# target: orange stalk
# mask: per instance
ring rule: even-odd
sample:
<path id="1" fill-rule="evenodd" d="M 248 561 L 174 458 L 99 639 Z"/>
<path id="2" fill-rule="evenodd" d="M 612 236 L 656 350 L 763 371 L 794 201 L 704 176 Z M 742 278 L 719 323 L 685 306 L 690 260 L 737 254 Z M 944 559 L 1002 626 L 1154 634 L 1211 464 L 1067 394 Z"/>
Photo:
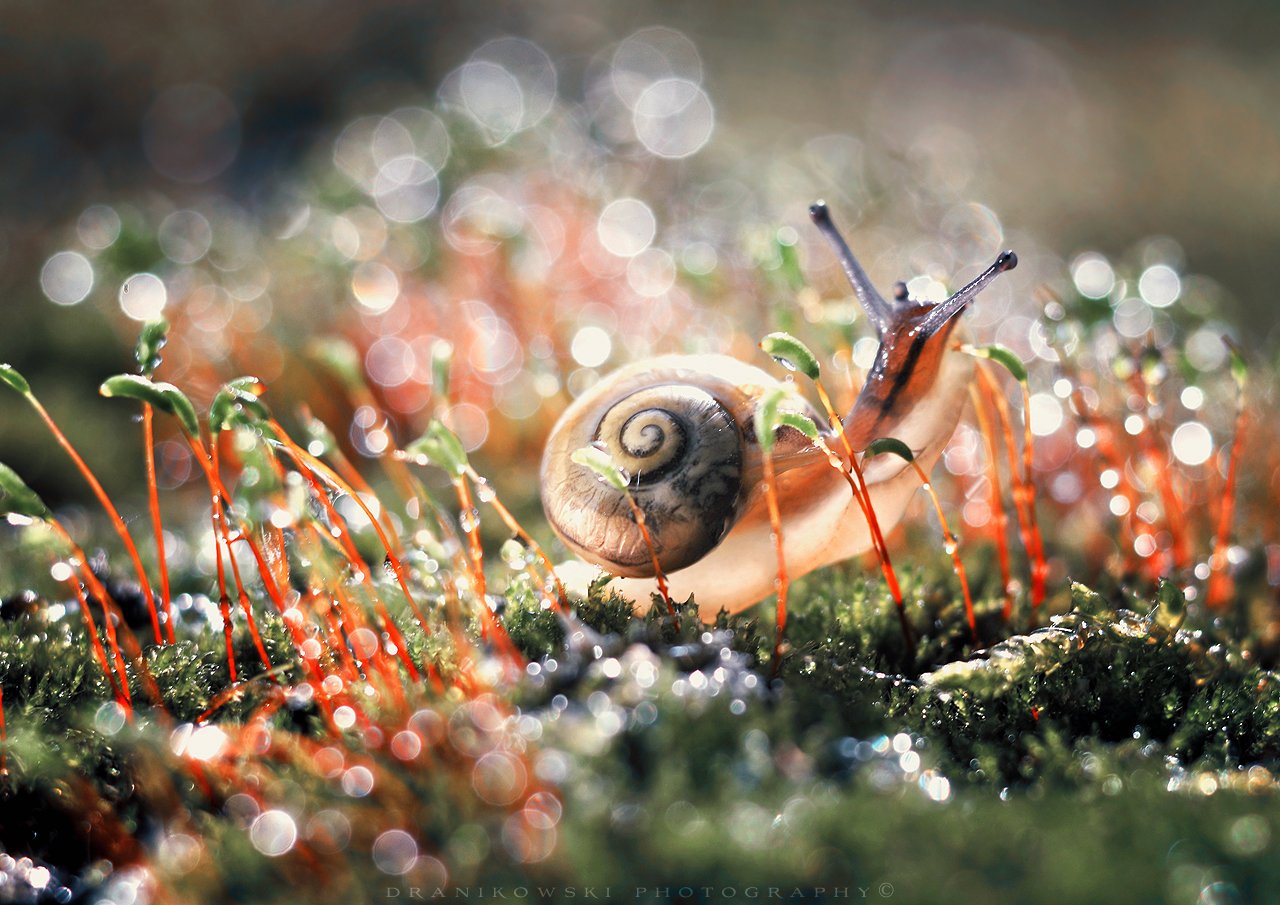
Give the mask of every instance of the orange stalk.
<path id="1" fill-rule="evenodd" d="M 1044 599 L 1044 586 L 1036 584 L 1035 577 L 1040 570 L 1037 564 L 1033 525 L 1035 518 L 1034 512 L 1027 509 L 1029 497 L 1020 467 L 1022 459 L 1018 452 L 1008 404 L 991 374 L 980 364 L 977 371 L 982 389 L 988 400 L 994 407 L 1000 432 L 1004 439 L 1007 458 L 1009 462 L 1013 501 L 1018 524 L 1020 538 L 1027 554 L 1032 578 L 1030 593 L 1033 623 L 1037 611 Z"/>
<path id="2" fill-rule="evenodd" d="M 149 498 L 149 506 L 155 537 L 158 567 L 161 584 L 161 596 L 165 619 L 165 630 L 168 643 L 173 644 L 175 640 L 172 614 L 170 581 L 164 540 L 163 525 L 159 504 L 154 445 L 154 413 L 152 405 L 143 403 L 144 450 Z"/>
<path id="3" fill-rule="evenodd" d="M 626 491 L 624 495 L 643 540 L 649 552 L 660 594 L 667 608 L 669 616 L 678 624 L 678 617 L 671 599 L 665 573 L 661 567 L 658 557 L 656 548 L 646 522 L 645 514 L 630 492 Z"/>
<path id="4" fill-rule="evenodd" d="M 510 660 L 523 666 L 523 658 L 516 649 L 500 620 L 495 617 L 487 602 L 487 584 L 484 572 L 483 552 L 479 531 L 479 518 L 465 476 L 458 476 L 452 482 L 457 493 L 460 509 L 460 522 L 467 537 L 470 553 L 470 569 L 482 619 L 482 638 L 492 631 L 496 642 Z"/>
<path id="5" fill-rule="evenodd" d="M 65 582 L 72 587 L 80 601 L 82 614 L 89 637 L 92 652 L 118 701 L 123 707 L 128 701 L 121 692 L 111 668 L 94 619 L 78 579 L 73 574 Z"/>
<path id="6" fill-rule="evenodd" d="M 80 603 L 82 616 L 90 642 L 91 649 L 118 703 L 128 710 L 128 700 L 121 691 L 108 659 L 105 648 L 98 633 L 97 626 L 78 578 L 73 573 L 64 581 L 72 588 Z M 70 540 L 60 525 L 51 522 L 49 523 L 65 540 Z"/>
<path id="7" fill-rule="evenodd" d="M 132 712 L 131 697 L 127 675 L 118 643 L 115 630 L 108 612 L 104 609 L 104 620 L 105 632 L 112 655 L 111 661 L 115 671 L 114 676 L 108 668 L 104 667 L 113 687 L 117 692 L 117 700 L 128 712 Z M 91 606 L 81 581 L 73 574 L 68 581 L 76 595 L 83 612 L 90 613 Z M 93 625 L 92 616 L 86 616 L 86 625 Z M 97 647 L 102 651 L 100 639 Z M 103 663 L 107 660 L 103 650 Z M 96 638 L 96 626 L 94 637 Z"/>
<path id="8" fill-rule="evenodd" d="M 366 516 L 382 544 L 389 564 L 406 599 L 422 623 L 423 630 L 428 631 L 424 617 L 408 585 L 407 573 L 390 539 L 377 518 L 358 492 L 346 482 L 330 467 L 295 443 L 285 432 L 281 425 L 273 419 L 269 423 L 284 443 L 284 447 L 297 462 L 308 470 L 314 470 L 340 490 L 348 494 Z"/>
<path id="9" fill-rule="evenodd" d="M 489 482 L 472 470 L 470 477 L 477 485 L 477 495 L 495 509 L 503 523 L 535 554 L 555 585 L 557 598 L 553 601 L 557 610 L 563 612 L 568 606 L 566 593 L 563 585 L 555 571 L 553 563 L 540 545 L 528 534 L 498 497 Z"/>
<path id="10" fill-rule="evenodd" d="M 234 684 L 237 680 L 237 672 L 233 648 L 233 628 L 231 618 L 230 600 L 227 590 L 222 548 L 222 526 L 223 514 L 218 487 L 214 481 L 210 481 L 211 497 L 211 518 L 214 529 L 214 539 L 217 578 L 219 590 L 219 610 L 222 619 L 230 681 Z M 210 466 L 210 474 L 216 476 L 220 474 L 218 457 L 219 436 L 215 434 L 211 439 L 209 450 Z"/>
<path id="11" fill-rule="evenodd" d="M 238 599 L 257 651 L 264 668 L 269 671 L 273 668 L 256 625 L 256 621 L 253 615 L 250 601 L 239 568 L 238 562 L 232 550 L 232 540 L 226 527 L 225 514 L 219 525 L 230 562 L 237 590 Z"/>
<path id="12" fill-rule="evenodd" d="M 142 592 L 148 604 L 156 644 L 164 644 L 164 639 L 161 630 L 159 616 L 155 603 L 155 596 L 143 566 L 136 546 L 123 519 L 94 474 L 44 407 L 34 395 L 29 393 L 24 396 L 35 410 L 59 444 L 72 460 L 109 516 L 114 529 L 124 545 L 136 572 Z"/>
<path id="13" fill-rule="evenodd" d="M 1028 512 L 1032 545 L 1031 556 L 1032 602 L 1034 607 L 1042 604 L 1046 593 L 1048 566 L 1044 550 L 1042 533 L 1036 513 L 1036 489 L 1034 479 L 1034 448 L 1033 435 L 1030 423 L 1030 393 L 1027 381 L 1019 381 L 1022 395 L 1024 432 L 1023 453 L 1023 485 L 1025 496 L 1024 504 Z"/>
<path id="14" fill-rule="evenodd" d="M 1172 540 L 1165 551 L 1173 568 L 1179 571 L 1187 569 L 1190 563 L 1190 543 L 1184 517 L 1182 501 L 1173 483 L 1178 470 L 1170 467 L 1168 451 L 1169 446 L 1158 417 L 1159 402 L 1152 389 L 1137 372 L 1130 379 L 1130 386 L 1147 401 L 1145 420 L 1150 429 L 1142 431 L 1139 435 L 1143 455 L 1150 464 L 1155 476 L 1167 528 Z M 1167 571 L 1161 563 L 1152 570 L 1155 576 L 1162 575 Z"/>
<path id="15" fill-rule="evenodd" d="M 1137 572 L 1136 553 L 1133 546 L 1134 537 L 1133 522 L 1138 504 L 1137 493 L 1125 478 L 1124 462 L 1113 440 L 1111 427 L 1101 420 L 1088 404 L 1081 389 L 1081 384 L 1074 374 L 1069 374 L 1073 387 L 1071 397 L 1074 409 L 1082 425 L 1093 432 L 1098 453 L 1107 467 L 1115 471 L 1121 479 L 1118 489 L 1127 501 L 1127 516 L 1118 522 L 1124 533 L 1118 542 L 1127 563 L 1128 571 Z M 1069 361 L 1064 350 L 1058 348 L 1059 361 L 1065 363 Z"/>
<path id="16" fill-rule="evenodd" d="M 1227 557 L 1236 498 L 1236 488 L 1239 465 L 1242 457 L 1243 441 L 1247 424 L 1247 415 L 1241 392 L 1237 413 L 1228 469 L 1210 563 L 1211 573 L 1206 595 L 1206 605 L 1211 608 L 1218 608 L 1225 605 L 1232 586 Z"/>
<path id="17" fill-rule="evenodd" d="M 212 498 L 220 513 L 219 526 L 230 556 L 231 543 L 236 540 L 246 543 L 254 556 L 268 596 L 282 615 L 286 607 L 276 579 L 264 555 L 254 540 L 248 524 L 236 515 L 236 527 L 239 535 L 234 539 L 229 536 L 225 520 L 228 513 L 235 515 L 234 511 L 220 504 L 222 500 L 230 500 L 230 495 L 209 457 L 205 454 L 203 445 L 199 441 L 188 438 L 191 447 L 206 476 L 210 485 Z"/>
<path id="18" fill-rule="evenodd" d="M 395 629 L 390 614 L 382 603 L 373 584 L 370 568 L 353 544 L 348 527 L 331 502 L 325 489 L 312 469 L 306 466 L 302 451 L 288 438 L 282 434 L 284 449 L 299 467 L 299 472 L 311 488 L 314 495 L 338 532 L 336 538 L 345 556 L 361 577 L 362 583 L 368 585 L 387 626 L 391 626 L 389 633 Z M 412 596 L 407 596 L 407 600 L 421 629 L 427 635 L 431 634 L 425 616 Z M 435 665 L 427 662 L 427 672 L 438 691 L 444 686 Z M 359 502 L 358 495 L 348 490 L 351 496 Z M 376 526 L 366 506 L 365 511 Z M 407 655 L 407 647 L 401 645 Z M 416 669 L 410 672 L 416 677 Z"/>
<path id="19" fill-rule="evenodd" d="M 975 645 L 980 644 L 976 623 L 976 619 L 965 568 L 959 554 L 958 542 L 947 521 L 940 500 L 927 475 L 918 462 L 912 459 L 911 464 L 920 479 L 923 489 L 928 493 L 933 505 L 943 533 L 945 548 L 952 559 L 954 568 L 961 585 L 967 621 L 969 626 L 972 640 Z"/>
<path id="20" fill-rule="evenodd" d="M 771 675 L 776 678 L 780 669 L 782 649 L 787 618 L 787 601 L 789 586 L 789 580 L 786 568 L 781 520 L 775 485 L 776 479 L 771 452 L 765 452 L 763 459 L 764 488 L 777 564 L 777 570 L 775 578 L 775 588 L 777 596 L 775 645 L 773 649 Z"/>
<path id="21" fill-rule="evenodd" d="M 1003 619 L 1007 624 L 1012 615 L 1014 604 L 1010 557 L 1007 534 L 1008 518 L 1004 505 L 1000 479 L 998 447 L 985 404 L 975 385 L 971 385 L 969 389 L 971 399 L 979 425 L 979 429 L 985 440 L 988 478 L 991 490 L 990 503 L 995 530 L 998 558 L 1004 598 Z"/>
<path id="22" fill-rule="evenodd" d="M 820 380 L 815 379 L 814 383 L 833 430 L 837 433 L 846 453 L 848 468 L 841 467 L 871 531 L 873 548 L 877 555 L 883 575 L 897 610 L 904 639 L 909 652 L 915 649 L 914 633 L 907 617 L 905 605 L 901 590 L 878 519 L 875 513 L 861 468 L 844 430 L 843 423 Z"/>
<path id="23" fill-rule="evenodd" d="M 338 470 L 343 480 L 356 490 L 376 499 L 376 494 L 368 483 L 341 451 L 335 449 L 331 457 L 335 462 Z M 399 537 L 391 520 L 391 513 L 389 507 L 381 507 L 380 518 L 388 536 L 395 545 L 395 552 L 398 556 L 403 554 L 403 550 L 399 542 Z"/>

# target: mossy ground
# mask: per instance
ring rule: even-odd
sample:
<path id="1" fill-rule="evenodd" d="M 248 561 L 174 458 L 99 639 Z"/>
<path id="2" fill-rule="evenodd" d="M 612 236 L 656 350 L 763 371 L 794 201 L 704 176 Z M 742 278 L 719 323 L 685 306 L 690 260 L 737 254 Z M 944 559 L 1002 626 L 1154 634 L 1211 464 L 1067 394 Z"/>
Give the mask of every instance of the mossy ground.
<path id="1" fill-rule="evenodd" d="M 772 676 L 772 611 L 768 604 L 704 627 L 685 606 L 678 628 L 657 608 L 644 620 L 599 590 L 566 622 L 515 586 L 502 613 L 513 639 L 534 665 L 509 695 L 519 713 L 536 718 L 533 768 L 563 800 L 557 847 L 547 860 L 521 866 L 504 850 L 498 816 L 474 804 L 464 775 L 446 771 L 405 785 L 432 816 L 419 827 L 461 886 L 556 887 L 608 887 L 615 900 L 656 900 L 659 889 L 694 889 L 693 900 L 724 901 L 726 890 L 832 898 L 837 887 L 854 897 L 909 902 L 1267 902 L 1280 888 L 1274 771 L 1280 768 L 1280 695 L 1274 674 L 1257 666 L 1256 640 L 1239 641 L 1237 624 L 1183 604 L 1171 587 L 1149 596 L 1059 593 L 1056 617 L 1020 612 L 1005 626 L 997 598 L 978 600 L 979 630 L 990 647 L 977 654 L 946 575 L 908 571 L 903 581 L 918 644 L 908 652 L 883 583 L 853 564 L 804 579 L 794 589 L 785 656 Z M 315 901 L 376 901 L 397 885 L 353 852 L 348 868 L 319 886 L 288 859 L 266 858 L 252 847 L 234 812 L 210 805 L 172 766 L 168 728 L 146 718 L 129 727 L 112 724 L 108 689 L 90 658 L 78 618 L 49 621 L 42 606 L 19 615 L 12 606 L 0 628 L 0 673 L 8 722 L 10 774 L 3 784 L 3 849 L 40 858 L 89 886 L 105 876 L 103 859 L 152 862 L 164 876 L 172 861 L 156 855 L 166 820 L 187 807 L 217 864 L 172 875 L 173 889 L 202 900 L 286 901 L 304 884 Z M 220 631 L 192 625 L 176 646 L 149 650 L 149 664 L 175 721 L 199 718 L 229 683 Z M 367 807 L 278 754 L 256 774 L 261 789 L 316 810 L 342 811 L 357 829 Z M 271 723 L 301 745 L 319 732 L 311 707 L 298 702 L 277 710 Z M 259 706 L 273 686 L 264 678 L 221 706 L 212 719 L 232 726 Z M 259 617 L 272 661 L 285 676 L 298 665 L 278 617 Z M 237 636 L 241 663 L 253 663 L 254 650 L 242 629 Z M 91 831 L 80 827 L 88 811 L 99 815 Z"/>

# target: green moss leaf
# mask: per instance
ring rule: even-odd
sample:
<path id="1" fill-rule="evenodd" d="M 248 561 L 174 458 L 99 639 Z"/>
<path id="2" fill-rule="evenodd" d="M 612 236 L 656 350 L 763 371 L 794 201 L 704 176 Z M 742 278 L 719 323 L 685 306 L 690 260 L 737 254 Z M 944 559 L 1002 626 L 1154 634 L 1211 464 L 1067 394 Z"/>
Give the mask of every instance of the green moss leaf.
<path id="1" fill-rule="evenodd" d="M 758 406 L 755 419 L 755 431 L 757 440 L 762 450 L 766 455 L 771 454 L 776 441 L 776 431 L 781 425 L 780 408 L 788 394 L 786 388 L 780 385 L 772 388 L 765 393 Z"/>
<path id="2" fill-rule="evenodd" d="M 431 464 L 443 469 L 455 478 L 461 478 L 469 469 L 469 463 L 465 448 L 460 439 L 441 421 L 435 419 L 429 425 L 424 434 L 407 446 L 405 452 L 411 457 L 420 458 Z"/>
<path id="3" fill-rule="evenodd" d="M 108 398 L 126 398 L 144 402 L 178 418 L 184 431 L 190 436 L 199 436 L 198 418 L 193 405 L 183 392 L 171 383 L 155 383 L 147 377 L 136 374 L 120 374 L 107 378 L 100 387 L 100 394 Z"/>
<path id="4" fill-rule="evenodd" d="M 816 444 L 819 439 L 819 431 L 813 420 L 802 413 L 782 411 L 778 416 L 778 421 L 781 426 L 786 426 L 798 431 Z"/>
<path id="5" fill-rule="evenodd" d="M 1232 376 L 1237 385 L 1239 393 L 1243 394 L 1247 386 L 1248 380 L 1248 366 L 1242 350 L 1237 343 L 1228 337 L 1224 336 L 1223 341 L 1230 353 L 1230 367 Z"/>
<path id="6" fill-rule="evenodd" d="M 574 451 L 571 455 L 571 460 L 575 463 L 591 469 L 603 481 L 619 492 L 626 492 L 628 481 L 624 471 L 617 466 L 607 451 L 595 446 L 585 446 Z"/>
<path id="7" fill-rule="evenodd" d="M 34 518 L 45 518 L 49 513 L 48 508 L 36 493 L 28 487 L 22 479 L 7 465 L 0 463 L 0 514 L 6 515 L 12 514 Z"/>
<path id="8" fill-rule="evenodd" d="M 446 340 L 439 340 L 432 346 L 432 361 L 433 391 L 437 398 L 444 399 L 448 397 L 450 388 L 450 375 L 452 367 L 454 348 L 452 344 Z"/>
<path id="9" fill-rule="evenodd" d="M 148 377 L 152 376 L 162 362 L 160 351 L 166 343 L 170 325 L 165 319 L 159 319 L 148 322 L 144 325 L 140 333 L 138 342 L 135 348 L 135 357 L 141 373 Z"/>
<path id="10" fill-rule="evenodd" d="M 1172 632 L 1180 628 L 1186 617 L 1186 598 L 1180 587 L 1172 581 L 1162 578 L 1159 585 L 1156 605 L 1152 611 L 1152 615 L 1156 622 Z"/>
<path id="11" fill-rule="evenodd" d="M 1102 595 L 1082 583 L 1073 581 L 1070 587 L 1070 591 L 1073 604 L 1076 610 L 1087 615 L 1109 617 L 1113 616 L 1116 608 Z"/>
<path id="12" fill-rule="evenodd" d="M 315 340 L 308 345 L 307 350 L 309 356 L 327 368 L 348 388 L 358 388 L 363 385 L 363 375 L 359 352 L 350 342 L 339 338 L 329 337 Z"/>
<path id="13" fill-rule="evenodd" d="M 802 373 L 813 380 L 818 380 L 820 373 L 819 363 L 816 357 L 806 345 L 792 335 L 782 332 L 775 332 L 764 337 L 759 344 L 760 348 L 788 369 Z"/>
<path id="14" fill-rule="evenodd" d="M 224 385 L 215 396 L 210 406 L 209 417 L 210 428 L 215 434 L 226 429 L 236 422 L 246 423 L 250 420 L 249 416 L 261 420 L 270 420 L 270 411 L 259 399 L 266 388 L 257 377 L 247 376 L 233 380 Z"/>
<path id="15" fill-rule="evenodd" d="M 0 363 L 0 379 L 18 392 L 24 395 L 30 395 L 30 386 L 26 379 L 15 369 L 11 365 Z"/>
<path id="16" fill-rule="evenodd" d="M 997 362 L 1007 369 L 1017 381 L 1024 383 L 1028 380 L 1028 373 L 1022 362 L 1012 350 L 1000 344 L 990 344 L 982 346 L 976 346 L 966 345 L 962 350 L 976 357 L 985 358 Z"/>
<path id="17" fill-rule="evenodd" d="M 895 455 L 909 463 L 914 461 L 914 455 L 910 448 L 902 441 L 892 437 L 875 439 L 868 445 L 865 451 L 865 457 L 869 458 L 887 453 Z"/>

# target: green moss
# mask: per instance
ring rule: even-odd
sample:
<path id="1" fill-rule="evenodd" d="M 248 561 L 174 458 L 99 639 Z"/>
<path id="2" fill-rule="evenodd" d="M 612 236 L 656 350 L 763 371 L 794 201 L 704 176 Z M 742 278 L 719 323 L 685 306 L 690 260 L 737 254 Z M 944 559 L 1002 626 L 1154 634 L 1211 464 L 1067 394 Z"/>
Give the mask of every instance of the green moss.
<path id="1" fill-rule="evenodd" d="M 774 673 L 772 604 L 700 624 L 694 601 L 677 605 L 677 622 L 658 599 L 643 619 L 601 585 L 561 617 L 521 577 L 512 578 L 501 615 L 515 644 L 535 665 L 509 698 L 540 724 L 535 761 L 565 802 L 554 855 L 534 865 L 519 865 L 503 847 L 502 815 L 475 799 L 467 764 L 391 771 L 400 797 L 354 800 L 308 767 L 305 747 L 326 737 L 318 710 L 302 698 L 268 712 L 277 740 L 273 758 L 247 762 L 268 800 L 295 803 L 300 813 L 339 812 L 353 827 L 353 842 L 332 884 L 309 892 L 319 902 L 366 896 L 387 882 L 366 860 L 371 834 L 393 807 L 450 863 L 455 883 L 592 882 L 627 888 L 704 884 L 891 889 L 898 900 L 1125 901 L 1194 897 L 1213 882 L 1227 883 L 1244 899 L 1280 881 L 1267 803 L 1280 762 L 1280 697 L 1274 675 L 1258 667 L 1248 642 L 1166 588 L 1142 598 L 1075 588 L 1054 598 L 1064 610 L 1032 629 L 1027 613 L 1005 626 L 1000 598 L 980 594 L 975 605 L 984 649 L 975 646 L 948 575 L 906 569 L 901 582 L 916 641 L 909 650 L 883 583 L 849 566 L 810 576 L 794 586 L 784 657 Z M 120 726 L 77 616 L 51 620 L 42 605 L 0 624 L 0 674 L 9 729 L 3 799 L 29 816 L 7 827 L 2 841 L 79 873 L 90 867 L 64 850 L 76 813 L 105 806 L 115 845 L 148 852 L 149 830 L 188 813 L 187 829 L 219 852 L 216 867 L 173 879 L 192 898 L 268 901 L 312 880 L 291 860 L 266 858 L 248 843 L 243 817 L 204 796 L 169 751 L 171 726 L 203 716 L 233 728 L 304 675 L 283 623 L 251 590 L 272 672 L 266 674 L 247 630 L 237 621 L 235 652 L 245 683 L 231 696 L 221 631 L 191 620 L 173 647 L 146 647 L 147 665 L 171 718 L 146 708 L 146 687 L 133 664 L 130 682 L 142 719 Z M 456 668 L 443 605 L 427 598 L 428 632 L 419 631 L 403 602 L 393 610 L 416 662 L 435 659 L 448 677 Z M 423 697 L 447 719 L 465 699 Z M 397 600 L 394 581 L 377 576 L 383 599 Z M 356 757 L 366 741 L 351 735 L 343 742 Z"/>

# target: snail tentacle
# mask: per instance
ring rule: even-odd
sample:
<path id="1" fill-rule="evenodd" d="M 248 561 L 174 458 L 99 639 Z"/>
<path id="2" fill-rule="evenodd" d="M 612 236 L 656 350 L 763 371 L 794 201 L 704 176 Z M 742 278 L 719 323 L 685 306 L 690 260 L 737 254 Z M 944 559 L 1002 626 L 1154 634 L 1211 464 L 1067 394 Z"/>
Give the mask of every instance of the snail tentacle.
<path id="1" fill-rule="evenodd" d="M 927 336 L 931 336 L 962 311 L 976 296 L 1000 274 L 1015 268 L 1019 262 L 1017 256 L 1012 250 L 1006 250 L 999 255 L 995 262 L 976 278 L 945 300 L 932 308 L 915 330 Z"/>
<path id="2" fill-rule="evenodd" d="M 839 261 L 861 305 L 881 338 L 892 329 L 896 305 L 883 298 L 875 287 L 832 220 L 829 209 L 824 201 L 819 200 L 809 207 L 809 212 L 812 220 L 836 251 Z"/>

